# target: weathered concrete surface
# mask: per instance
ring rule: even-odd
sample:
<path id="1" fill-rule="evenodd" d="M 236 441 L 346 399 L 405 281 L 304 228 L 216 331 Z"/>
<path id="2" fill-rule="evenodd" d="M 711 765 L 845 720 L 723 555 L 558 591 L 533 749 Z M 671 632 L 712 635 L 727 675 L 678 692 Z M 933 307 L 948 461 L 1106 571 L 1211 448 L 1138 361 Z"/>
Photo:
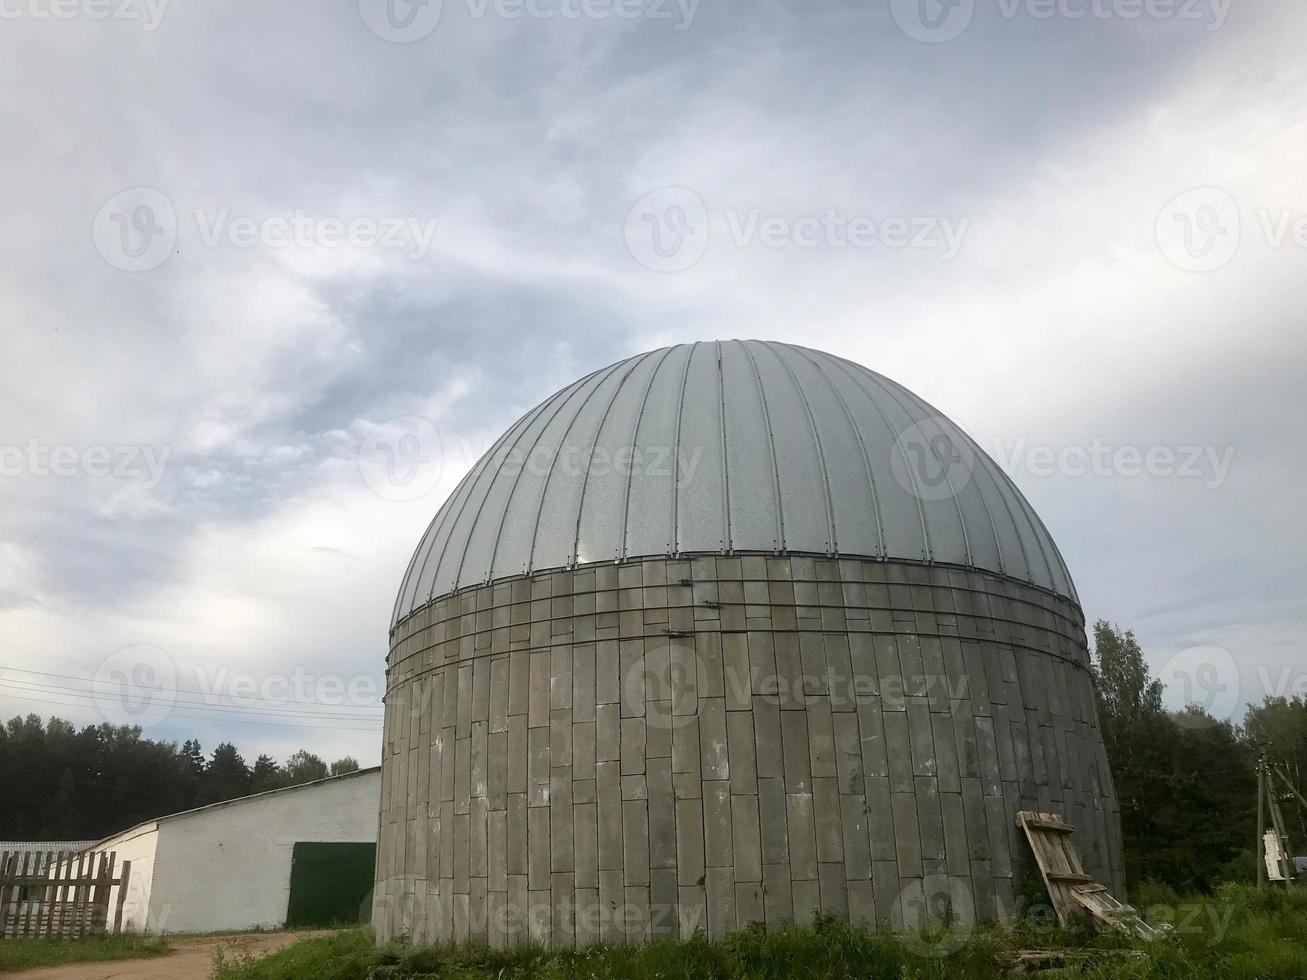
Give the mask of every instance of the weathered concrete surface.
<path id="1" fill-rule="evenodd" d="M 439 600 L 400 623 L 392 637 L 374 923 L 382 941 L 403 933 L 418 943 L 483 937 L 500 946 L 530 939 L 564 945 L 730 931 L 752 922 L 807 921 L 815 908 L 888 927 L 944 914 L 962 922 L 1013 913 L 1017 877 L 1029 871 L 1028 849 L 1013 824 L 1017 809 L 1059 810 L 1074 825 L 1087 870 L 1118 889 L 1123 883 L 1116 802 L 1098 728 L 1081 612 L 1067 599 L 985 572 L 896 562 L 747 556 L 605 564 L 499 582 Z"/>

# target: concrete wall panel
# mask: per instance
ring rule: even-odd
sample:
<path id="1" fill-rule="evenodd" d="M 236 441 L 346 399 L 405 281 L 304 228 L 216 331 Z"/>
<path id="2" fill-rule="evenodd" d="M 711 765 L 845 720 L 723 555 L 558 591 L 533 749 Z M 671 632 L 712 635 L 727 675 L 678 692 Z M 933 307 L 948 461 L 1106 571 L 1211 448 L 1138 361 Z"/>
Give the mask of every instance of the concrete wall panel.
<path id="1" fill-rule="evenodd" d="M 1090 872 L 1118 891 L 1122 881 L 1118 812 L 1097 726 L 1082 615 L 1073 602 L 990 573 L 896 562 L 745 556 L 631 561 L 492 583 L 438 600 L 397 625 L 389 662 L 376 920 L 381 941 L 403 934 L 422 942 L 483 938 L 504 946 L 533 939 L 565 946 L 730 932 L 751 922 L 807 922 L 817 910 L 888 926 L 918 894 L 969 894 L 981 919 L 1010 913 L 1032 861 L 1014 825 L 1015 810 L 1035 805 L 1067 814 Z"/>

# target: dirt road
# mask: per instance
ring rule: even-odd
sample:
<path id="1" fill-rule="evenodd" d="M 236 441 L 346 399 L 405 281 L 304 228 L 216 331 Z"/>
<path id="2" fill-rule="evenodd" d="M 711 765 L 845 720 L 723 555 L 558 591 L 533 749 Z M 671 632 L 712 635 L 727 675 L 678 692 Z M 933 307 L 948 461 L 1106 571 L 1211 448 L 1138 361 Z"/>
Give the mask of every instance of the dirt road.
<path id="1" fill-rule="evenodd" d="M 73 964 L 6 974 L 24 980 L 208 980 L 217 950 L 222 949 L 227 955 L 264 954 L 275 951 L 310 936 L 331 934 L 327 932 L 297 932 L 293 933 L 261 933 L 215 937 L 169 940 L 174 949 L 172 954 L 153 958 L 100 963 Z"/>

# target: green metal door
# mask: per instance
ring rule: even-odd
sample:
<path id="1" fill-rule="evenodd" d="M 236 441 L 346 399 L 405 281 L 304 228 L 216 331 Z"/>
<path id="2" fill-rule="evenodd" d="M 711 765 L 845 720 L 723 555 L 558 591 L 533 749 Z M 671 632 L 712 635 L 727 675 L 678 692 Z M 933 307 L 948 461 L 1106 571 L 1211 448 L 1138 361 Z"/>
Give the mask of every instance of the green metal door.
<path id="1" fill-rule="evenodd" d="M 296 842 L 293 849 L 287 927 L 315 927 L 358 922 L 366 919 L 369 910 L 365 902 L 373 887 L 376 843 L 340 843 Z"/>

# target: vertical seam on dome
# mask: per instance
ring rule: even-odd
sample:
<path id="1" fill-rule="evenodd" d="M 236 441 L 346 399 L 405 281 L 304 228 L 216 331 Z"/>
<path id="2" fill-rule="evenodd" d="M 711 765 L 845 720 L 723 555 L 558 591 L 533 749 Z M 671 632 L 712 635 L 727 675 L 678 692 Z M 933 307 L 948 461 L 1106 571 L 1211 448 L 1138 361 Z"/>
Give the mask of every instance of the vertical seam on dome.
<path id="1" fill-rule="evenodd" d="M 603 376 L 598 379 L 594 386 L 585 397 L 580 405 L 568 420 L 552 458 L 549 469 L 542 484 L 540 495 L 536 507 L 531 530 L 531 541 L 524 573 L 528 574 L 534 569 L 534 554 L 539 535 L 541 517 L 552 479 L 558 460 L 566 446 L 568 438 L 576 421 L 594 396 L 622 362 L 601 371 Z"/>
<path id="2" fill-rule="evenodd" d="M 456 524 L 455 504 L 466 486 L 469 496 L 472 482 L 476 477 L 478 468 L 482 465 L 480 460 L 460 482 L 432 521 L 432 526 L 440 519 L 440 526 L 432 537 L 425 553 L 414 584 L 413 605 L 410 609 L 410 613 L 418 607 L 418 587 L 433 553 L 438 539 L 448 526 L 451 533 L 453 525 L 449 523 L 451 516 Z M 427 598 L 421 605 L 427 605 L 434 595 L 435 577 L 439 570 L 439 557 L 433 573 L 433 582 Z M 468 497 L 464 497 L 457 509 L 460 515 Z"/>
<path id="3" fill-rule="evenodd" d="M 597 445 L 612 408 L 631 374 L 655 352 L 647 352 L 629 360 L 630 366 L 617 384 L 595 430 L 595 435 L 582 480 L 577 509 L 572 546 L 569 557 L 569 566 L 579 563 L 579 537 L 586 492 Z"/>
<path id="4" fill-rule="evenodd" d="M 1079 602 L 1071 576 L 1054 538 L 1033 505 L 1022 495 L 1023 500 L 1033 522 L 1036 526 L 1036 537 L 1040 542 L 1042 550 L 1044 540 L 1048 543 L 1057 561 L 1066 585 L 1068 595 Z M 1053 565 L 1049 562 L 1050 581 L 1053 577 Z M 1057 582 L 1051 582 L 1055 593 L 1057 590 Z"/>
<path id="5" fill-rule="evenodd" d="M 673 457 L 673 476 L 671 492 L 672 504 L 669 550 L 670 555 L 679 554 L 679 490 L 678 484 L 680 449 L 680 441 L 685 395 L 690 367 L 700 342 L 691 343 L 682 376 L 674 434 Z"/>
<path id="6" fill-rule="evenodd" d="M 498 466 L 485 492 L 481 496 L 476 515 L 474 516 L 472 526 L 466 539 L 463 548 L 455 575 L 455 589 L 459 587 L 461 583 L 463 568 L 471 541 L 476 530 L 489 495 L 489 491 L 493 489 L 499 470 Z M 518 421 L 492 449 L 486 456 L 487 465 L 503 442 L 517 429 L 517 433 L 509 449 L 510 455 L 529 428 L 535 414 L 533 410 Z M 488 582 L 492 576 L 491 571 L 493 564 L 493 552 L 491 558 L 491 566 L 487 568 L 481 584 Z M 509 498 L 511 500 L 512 491 L 510 489 Z"/>
<path id="7" fill-rule="evenodd" d="M 1026 568 L 1026 581 L 1034 583 L 1033 567 L 1010 503 L 1008 499 L 1009 495 L 995 478 L 992 472 L 996 467 L 982 448 L 949 418 L 950 425 L 970 444 L 976 457 L 978 469 L 982 470 L 994 486 L 995 492 L 1003 506 L 1013 530 L 1019 550 Z M 1003 553 L 1002 540 L 998 533 L 985 493 L 981 492 L 981 497 L 995 534 L 995 538 L 999 551 L 1001 565 Z M 1002 568 L 1004 574 L 1009 574 L 1004 564 Z"/>
<path id="8" fill-rule="evenodd" d="M 668 357 L 680 345 L 672 345 L 663 350 L 663 354 L 651 373 L 642 395 L 631 437 L 632 463 L 628 467 L 623 498 L 622 516 L 617 549 L 616 560 L 624 560 L 627 555 L 627 534 L 629 519 L 629 506 L 634 470 L 634 453 L 639 443 L 639 432 L 648 398 L 658 374 Z"/>
<path id="9" fill-rule="evenodd" d="M 1078 595 L 1069 569 L 1061 552 L 1056 540 L 1048 529 L 1042 518 L 1036 511 L 1035 516 L 1044 530 L 1051 547 L 1063 571 L 1068 596 L 1078 604 L 1079 602 Z"/>
<path id="10" fill-rule="evenodd" d="M 1029 555 L 1027 551 L 1005 490 L 994 477 L 991 471 L 994 467 L 986 460 L 980 465 L 995 488 L 995 492 L 1002 504 L 1010 522 L 1024 563 L 1026 567 L 1026 579 L 1030 584 L 1034 582 L 1033 570 Z M 996 524 L 995 531 L 996 538 L 999 542 L 1000 559 L 1002 555 L 1001 538 L 997 535 Z M 991 523 L 993 518 L 991 513 Z"/>
<path id="11" fill-rule="evenodd" d="M 822 378 L 839 403 L 844 413 L 864 465 L 864 471 L 872 503 L 877 535 L 878 556 L 884 558 L 887 554 L 883 523 L 873 470 L 863 437 L 847 401 L 824 369 L 812 356 L 808 349 L 794 344 L 793 349 L 799 352 Z"/>
<path id="12" fill-rule="evenodd" d="M 433 517 L 424 531 L 412 555 L 402 578 L 392 613 L 391 630 L 397 625 L 401 617 L 399 611 L 401 607 L 403 598 L 407 590 L 411 575 L 423 542 L 439 515 L 439 511 Z"/>
<path id="13" fill-rule="evenodd" d="M 970 544 L 970 537 L 967 527 L 967 523 L 958 499 L 958 491 L 954 486 L 946 465 L 943 469 L 944 478 L 949 490 L 949 494 L 954 506 L 958 519 L 963 539 L 965 563 L 969 566 L 976 567 Z M 867 369 L 867 374 L 871 379 L 909 418 L 911 425 L 919 425 L 921 420 L 912 418 L 912 414 L 907 409 L 903 401 L 897 396 L 893 390 L 882 383 L 881 375 Z M 929 406 L 921 403 L 928 411 L 932 411 Z"/>
<path id="14" fill-rule="evenodd" d="M 770 419 L 770 414 L 765 392 L 753 353 L 744 341 L 735 341 L 748 357 L 757 387 L 768 437 L 769 458 L 770 458 L 775 509 L 777 538 L 774 543 L 774 551 L 785 550 L 784 515 L 781 494 L 779 470 L 776 454 L 775 441 Z"/>
<path id="15" fill-rule="evenodd" d="M 493 579 L 495 563 L 502 538 L 502 533 L 520 478 L 528 463 L 535 446 L 533 445 L 527 454 L 522 466 L 515 475 L 501 513 L 489 562 L 489 578 Z M 557 400 L 559 403 L 541 429 L 542 434 L 564 406 L 586 382 L 600 372 L 596 371 L 580 379 L 571 386 L 562 390 L 544 404 Z M 532 547 L 534 544 L 534 531 L 532 537 Z"/>
<path id="16" fill-rule="evenodd" d="M 731 525 L 729 457 L 727 446 L 727 438 L 724 382 L 721 341 L 715 341 L 716 357 L 716 369 L 718 389 L 719 420 L 721 463 L 723 482 L 723 521 L 721 547 L 724 552 L 729 553 L 733 548 L 733 537 Z"/>
<path id="17" fill-rule="evenodd" d="M 891 436 L 891 453 L 895 450 L 903 457 L 905 470 L 914 489 L 911 493 L 918 514 L 923 537 L 923 558 L 928 561 L 932 560 L 933 554 L 928 527 L 915 475 L 898 439 L 894 437 L 894 431 L 883 409 L 872 393 L 863 386 L 857 374 L 849 369 L 844 360 L 820 351 L 813 351 L 821 356 L 830 359 L 831 363 L 848 376 L 854 385 L 869 401 L 885 426 L 887 434 Z M 888 558 L 888 547 L 886 551 Z"/>
<path id="18" fill-rule="evenodd" d="M 1047 575 L 1047 585 L 1054 593 L 1058 592 L 1056 578 L 1042 540 L 1047 537 L 1051 545 L 1051 537 L 1029 503 L 1014 482 L 1002 468 L 995 465 L 995 469 L 1006 483 L 1012 495 L 1019 505 L 1021 513 L 1033 536 Z M 1030 568 L 1030 582 L 1035 583 L 1035 570 Z M 1014 517 L 1014 526 L 1020 540 L 1020 530 L 1017 526 Z M 1023 554 L 1027 554 L 1027 562 L 1029 566 L 1029 556 L 1023 546 Z"/>
<path id="19" fill-rule="evenodd" d="M 1002 487 L 995 483 L 1013 524 L 1013 528 L 1017 535 L 1018 543 L 1026 562 L 1030 582 L 1035 584 L 1035 576 L 1029 553 L 1025 547 L 1020 531 L 1008 500 L 1008 496 L 1014 496 L 1020 506 L 1021 513 L 1031 531 L 1048 574 L 1048 585 L 1054 592 L 1058 592 L 1055 573 L 1044 546 L 1045 539 L 1056 550 L 1057 546 L 1033 507 L 1005 471 L 995 464 L 992 469 L 997 471 L 1008 486 L 1009 494 L 1002 494 Z M 979 459 L 988 459 L 987 454 L 954 423 L 948 420 L 973 446 Z M 926 406 L 939 417 L 944 418 L 934 407 L 918 396 L 911 395 Z M 1075 590 L 1064 564 L 1063 569 L 1069 592 Z M 906 388 L 896 382 L 890 382 L 907 392 Z"/>
<path id="20" fill-rule="evenodd" d="M 984 462 L 987 457 L 977 444 L 949 417 L 940 411 L 933 405 L 892 379 L 884 378 L 886 382 L 920 405 L 941 423 L 941 428 L 949 428 L 965 444 L 969 444 L 973 455 L 973 481 L 976 468 L 984 468 Z M 986 495 L 977 486 L 977 491 L 994 539 L 999 561 L 999 572 L 1007 574 L 1003 559 L 1003 549 Z M 975 556 L 971 555 L 971 562 L 975 565 Z"/>
<path id="21" fill-rule="evenodd" d="M 793 385 L 803 407 L 817 451 L 819 466 L 822 476 L 828 529 L 827 555 L 837 554 L 838 550 L 833 503 L 830 485 L 830 478 L 823 444 L 808 400 L 791 367 L 772 345 L 763 345 L 777 359 Z"/>

